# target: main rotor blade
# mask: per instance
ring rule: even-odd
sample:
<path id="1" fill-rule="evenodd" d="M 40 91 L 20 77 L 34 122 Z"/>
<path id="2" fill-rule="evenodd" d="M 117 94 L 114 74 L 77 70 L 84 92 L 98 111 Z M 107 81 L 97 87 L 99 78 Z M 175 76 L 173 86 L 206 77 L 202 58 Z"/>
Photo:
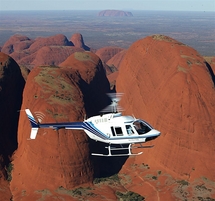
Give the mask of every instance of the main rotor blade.
<path id="1" fill-rule="evenodd" d="M 118 112 L 123 111 L 123 108 L 119 106 L 118 107 L 118 102 L 120 101 L 123 94 L 124 93 L 110 93 L 106 94 L 108 95 L 112 102 L 111 103 L 111 104 L 106 107 L 102 110 L 100 111 L 103 112 L 114 112 L 114 113 Z"/>

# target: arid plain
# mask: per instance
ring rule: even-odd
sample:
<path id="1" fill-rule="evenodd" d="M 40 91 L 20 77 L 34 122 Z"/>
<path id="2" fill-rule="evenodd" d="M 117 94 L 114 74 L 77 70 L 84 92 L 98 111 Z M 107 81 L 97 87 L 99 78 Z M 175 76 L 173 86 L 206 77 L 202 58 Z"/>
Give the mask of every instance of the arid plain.
<path id="1" fill-rule="evenodd" d="M 214 22 L 215 16 L 214 12 L 194 12 L 148 11 L 132 11 L 133 17 L 98 17 L 99 11 L 1 11 L 0 16 L 0 47 L 14 34 L 21 34 L 33 39 L 40 36 L 44 37 L 59 34 L 63 34 L 69 38 L 75 33 L 81 33 L 85 39 L 85 43 L 92 48 L 97 49 L 106 46 L 118 46 L 123 48 L 127 48 L 135 41 L 144 37 L 155 34 L 161 34 L 169 36 L 196 49 L 203 56 L 215 56 L 215 24 Z"/>

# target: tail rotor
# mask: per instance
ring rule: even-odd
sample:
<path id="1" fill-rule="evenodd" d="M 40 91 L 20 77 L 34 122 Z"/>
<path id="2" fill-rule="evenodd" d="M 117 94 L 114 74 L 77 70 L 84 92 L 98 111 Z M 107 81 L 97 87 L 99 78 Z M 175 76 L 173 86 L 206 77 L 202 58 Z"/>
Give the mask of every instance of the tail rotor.
<path id="1" fill-rule="evenodd" d="M 31 130 L 30 139 L 36 139 L 37 131 L 38 133 L 39 126 L 38 122 L 37 122 L 29 109 L 25 109 L 25 111 L 30 122 L 31 124 L 31 128 L 32 126 Z"/>

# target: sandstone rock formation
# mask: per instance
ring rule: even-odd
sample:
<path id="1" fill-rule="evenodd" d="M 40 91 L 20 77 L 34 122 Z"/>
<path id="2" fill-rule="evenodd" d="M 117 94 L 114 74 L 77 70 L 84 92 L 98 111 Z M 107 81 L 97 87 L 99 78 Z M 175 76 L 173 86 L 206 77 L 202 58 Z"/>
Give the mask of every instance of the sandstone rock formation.
<path id="1" fill-rule="evenodd" d="M 110 72 L 107 76 L 111 86 L 111 88 L 115 86 L 115 84 L 118 74 L 119 67 L 121 62 L 124 57 L 124 54 L 125 56 L 127 50 L 123 50 L 121 51 L 116 54 L 106 62 L 106 65 L 110 68 L 107 68 L 111 70 L 107 72 Z"/>
<path id="2" fill-rule="evenodd" d="M 84 48 L 87 49 L 87 46 L 82 47 L 74 47 L 73 43 L 68 40 L 65 35 L 60 34 L 56 34 L 58 35 L 47 37 L 41 37 L 37 38 L 34 40 L 32 40 L 25 36 L 20 35 L 16 35 L 12 36 L 9 40 L 5 42 L 4 46 L 2 48 L 2 52 L 8 54 L 20 65 L 28 67 L 30 69 L 38 65 L 57 65 L 65 60 L 68 56 L 77 51 L 84 51 Z"/>
<path id="3" fill-rule="evenodd" d="M 41 47 L 48 46 L 72 46 L 73 44 L 62 34 L 59 34 L 52 36 L 44 38 L 45 37 L 40 37 L 36 38 L 34 43 L 29 47 L 29 52 L 30 50 L 31 54 L 35 52 L 41 48 Z"/>
<path id="4" fill-rule="evenodd" d="M 10 54 L 14 52 L 19 52 L 24 50 L 30 47 L 30 46 L 34 41 L 30 39 L 26 36 L 21 35 L 17 34 L 14 35 L 7 40 L 9 41 L 6 41 L 1 50 L 3 52 L 6 54 Z"/>
<path id="5" fill-rule="evenodd" d="M 134 15 L 131 13 L 132 12 L 117 10 L 102 10 L 104 11 L 100 11 L 98 14 L 98 16 L 109 17 L 113 16 L 116 17 L 120 17 L 118 16 L 123 17 L 130 17 Z"/>
<path id="6" fill-rule="evenodd" d="M 22 75 L 25 81 L 27 80 L 27 77 L 30 72 L 30 71 L 26 66 L 22 66 L 21 64 L 20 68 Z"/>
<path id="7" fill-rule="evenodd" d="M 53 193 L 50 199 L 54 199 L 55 194 L 63 188 L 70 189 L 80 185 L 92 183 L 94 172 L 92 162 L 90 158 L 90 150 L 88 136 L 82 131 L 68 130 L 62 129 L 55 131 L 51 129 L 40 129 L 35 140 L 28 141 L 30 130 L 30 125 L 25 113 L 23 111 L 20 116 L 18 135 L 18 149 L 14 156 L 14 170 L 12 175 L 11 188 L 14 200 L 21 200 L 38 199 L 39 193 L 47 190 Z M 42 66 L 34 68 L 29 74 L 24 91 L 22 109 L 30 108 L 36 117 L 43 119 L 42 122 L 56 122 L 83 121 L 85 114 L 89 116 L 97 112 L 104 103 L 104 95 L 109 89 L 109 85 L 100 59 L 94 54 L 90 52 L 78 52 L 73 54 L 64 62 L 58 67 Z"/>
<path id="8" fill-rule="evenodd" d="M 76 33 L 74 34 L 73 34 L 70 40 L 73 44 L 75 47 L 81 48 L 88 51 L 91 49 L 89 47 L 85 45 L 83 37 L 80 33 Z"/>
<path id="9" fill-rule="evenodd" d="M 84 50 L 80 48 L 72 46 L 45 46 L 47 47 L 43 47 L 37 51 L 33 60 L 30 64 L 32 66 L 47 65 L 54 66 L 54 65 L 56 66 L 63 62 L 68 57 L 73 53 L 78 51 L 79 52 L 83 52 Z M 23 62 L 23 66 L 25 62 L 24 63 L 22 59 L 22 61 L 20 61 L 20 65 Z M 27 57 L 24 58 L 27 59 Z"/>
<path id="10" fill-rule="evenodd" d="M 200 182 L 205 183 L 203 177 L 214 182 L 215 174 L 214 170 L 215 164 L 215 125 L 214 104 L 215 100 L 213 76 L 209 70 L 204 59 L 196 50 L 168 37 L 160 35 L 154 35 L 140 40 L 136 42 L 130 47 L 121 63 L 116 85 L 118 92 L 123 92 L 124 96 L 120 102 L 127 114 L 133 114 L 137 117 L 143 118 L 150 123 L 157 129 L 161 131 L 162 135 L 151 143 L 156 145 L 151 149 L 144 149 L 144 154 L 135 158 L 130 158 L 124 166 L 124 170 L 129 168 L 125 165 L 129 163 L 135 164 L 140 167 L 141 164 L 148 164 L 150 168 L 155 172 L 161 170 L 172 175 L 176 179 L 181 179 L 190 182 L 200 179 Z M 133 169 L 130 169 L 129 173 L 133 173 Z M 137 183 L 136 188 L 140 188 Z M 152 186 L 157 184 L 153 183 Z"/>
<path id="11" fill-rule="evenodd" d="M 95 54 L 83 50 L 90 50 L 84 43 L 82 35 L 77 32 L 69 40 L 62 34 L 45 38 L 30 39 L 26 36 L 16 35 L 10 38 L 2 47 L 2 51 L 11 56 L 0 53 L 0 119 L 2 123 L 0 127 L 0 199 L 9 200 L 13 194 L 13 201 L 26 200 L 96 200 L 107 199 L 114 200 L 119 198 L 116 192 L 124 192 L 133 191 L 140 194 L 148 200 L 207 200 L 207 198 L 215 198 L 215 175 L 214 171 L 215 163 L 214 132 L 215 128 L 214 103 L 214 86 L 215 82 L 214 69 L 215 57 L 203 58 L 196 50 L 166 36 L 158 35 L 149 36 L 136 42 L 127 50 L 117 47 L 105 47 L 97 50 Z M 36 117 L 44 122 L 82 121 L 86 117 L 94 116 L 109 103 L 106 94 L 110 87 L 119 92 L 125 92 L 120 104 L 125 109 L 124 114 L 134 115 L 146 120 L 162 133 L 160 137 L 153 141 L 146 144 L 156 146 L 151 149 L 143 149 L 143 155 L 136 157 L 91 157 L 90 152 L 99 152 L 104 149 L 104 144 L 90 140 L 83 131 L 66 130 L 62 129 L 57 131 L 46 129 L 40 129 L 36 140 L 29 141 L 30 125 L 25 113 L 22 111 L 19 118 L 17 113 L 21 105 L 24 81 L 20 73 L 27 81 L 23 95 L 22 110 L 29 107 Z M 115 176 L 119 176 L 116 181 L 107 179 L 98 184 L 91 184 L 95 177 Z M 19 119 L 18 140 L 18 150 L 14 153 L 17 146 L 17 137 L 18 117 Z M 11 175 L 8 167 L 13 167 Z M 20 65 L 21 73 L 18 66 L 14 60 Z M 12 179 L 10 184 L 6 179 Z M 28 76 L 29 69 L 33 69 Z"/>
<path id="12" fill-rule="evenodd" d="M 87 111 L 87 116 L 97 115 L 99 111 L 105 107 L 106 101 L 106 96 L 104 97 L 102 96 L 100 97 L 93 96 L 93 94 L 98 94 L 99 91 L 102 94 L 106 94 L 106 93 L 109 89 L 109 84 L 105 74 L 104 67 L 103 69 L 102 63 L 99 57 L 97 57 L 94 53 L 90 52 L 76 52 L 69 57 L 63 62 L 58 66 L 65 68 L 70 68 L 74 70 L 78 70 L 80 73 L 83 80 L 83 82 L 80 82 L 80 87 L 84 94 L 85 102 L 85 107 Z M 80 66 L 83 64 L 84 68 Z M 98 72 L 102 72 L 99 75 Z M 101 97 L 105 98 L 101 100 Z M 96 62 L 93 61 L 96 60 Z M 100 83 L 102 84 L 97 84 Z"/>
<path id="13" fill-rule="evenodd" d="M 120 64 L 124 57 L 124 54 L 125 56 L 127 50 L 123 50 L 119 52 L 113 56 L 107 61 L 106 60 L 106 64 L 110 67 L 114 68 L 119 69 Z"/>
<path id="14" fill-rule="evenodd" d="M 113 90 L 114 89 L 116 84 L 116 80 L 118 76 L 118 71 L 116 71 L 108 75 L 107 76 L 108 79 L 110 84 L 110 88 Z"/>
<path id="15" fill-rule="evenodd" d="M 204 57 L 207 62 L 211 67 L 213 70 L 214 73 L 215 71 L 215 56 L 213 57 Z"/>
<path id="16" fill-rule="evenodd" d="M 97 54 L 102 61 L 103 62 L 105 63 L 118 53 L 122 51 L 123 49 L 124 48 L 110 46 L 109 47 L 105 47 L 101 48 L 96 51 L 96 56 Z"/>
<path id="17" fill-rule="evenodd" d="M 0 112 L 0 120 L 1 124 L 0 129 L 0 187 L 1 191 L 0 192 L 0 196 L 2 199 L 5 198 L 5 200 L 10 199 L 11 195 L 9 190 L 8 183 L 6 180 L 10 180 L 10 172 L 5 170 L 10 166 L 11 159 L 12 153 L 16 150 L 17 146 L 17 135 L 19 111 L 21 107 L 22 95 L 23 90 L 24 86 L 24 80 L 21 73 L 20 69 L 16 62 L 9 56 L 1 52 L 0 53 Z"/>
<path id="18" fill-rule="evenodd" d="M 115 71 L 114 68 L 112 71 L 111 67 L 110 67 L 105 63 L 108 61 L 117 54 L 121 52 L 121 51 L 125 49 L 118 47 L 114 47 L 110 46 L 108 47 L 104 47 L 99 49 L 94 53 L 99 56 L 99 57 L 102 61 L 107 73 L 108 74 L 109 74 Z"/>

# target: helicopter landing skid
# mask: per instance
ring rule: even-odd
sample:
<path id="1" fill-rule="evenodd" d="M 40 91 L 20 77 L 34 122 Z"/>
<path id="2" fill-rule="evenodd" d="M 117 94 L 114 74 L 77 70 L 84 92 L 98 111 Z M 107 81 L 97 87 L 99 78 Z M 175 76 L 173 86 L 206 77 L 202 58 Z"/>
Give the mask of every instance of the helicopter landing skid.
<path id="1" fill-rule="evenodd" d="M 131 148 L 153 148 L 155 146 L 153 145 L 144 146 L 140 143 L 139 142 L 139 146 L 134 146 Z"/>
<path id="2" fill-rule="evenodd" d="M 121 148 L 112 147 L 109 145 L 108 147 L 104 147 L 108 149 L 108 154 L 102 154 L 96 153 L 92 153 L 92 155 L 97 156 L 103 156 L 107 157 L 114 156 L 133 156 L 142 154 L 144 152 L 132 153 L 131 150 L 133 147 L 131 147 L 132 143 L 131 145 L 130 143 L 128 147 L 119 147 Z M 117 151 L 119 150 L 128 150 L 128 153 L 124 154 L 112 154 L 111 150 L 112 151 Z"/>

